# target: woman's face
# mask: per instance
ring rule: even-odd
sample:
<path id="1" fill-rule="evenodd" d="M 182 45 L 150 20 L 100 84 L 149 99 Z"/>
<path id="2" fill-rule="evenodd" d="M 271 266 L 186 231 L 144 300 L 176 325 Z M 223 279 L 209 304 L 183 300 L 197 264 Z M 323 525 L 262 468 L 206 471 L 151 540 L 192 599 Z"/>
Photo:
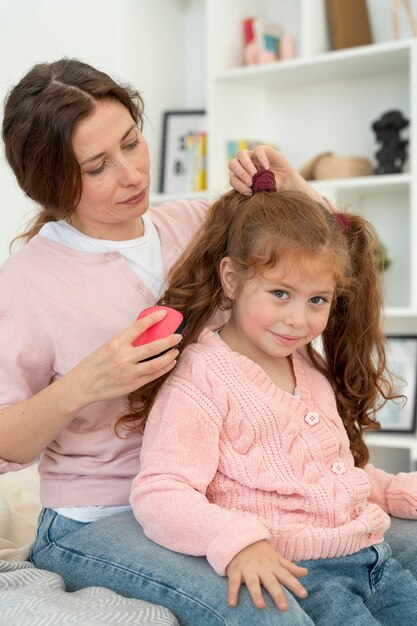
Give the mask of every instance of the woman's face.
<path id="1" fill-rule="evenodd" d="M 128 111 L 120 102 L 110 100 L 98 102 L 93 113 L 76 126 L 73 137 L 73 148 L 81 170 L 82 186 L 82 196 L 69 222 L 80 231 L 92 237 L 113 240 L 123 240 L 132 239 L 143 235 L 143 224 L 140 218 L 148 208 L 149 202 L 150 169 L 148 147 L 146 141 Z"/>

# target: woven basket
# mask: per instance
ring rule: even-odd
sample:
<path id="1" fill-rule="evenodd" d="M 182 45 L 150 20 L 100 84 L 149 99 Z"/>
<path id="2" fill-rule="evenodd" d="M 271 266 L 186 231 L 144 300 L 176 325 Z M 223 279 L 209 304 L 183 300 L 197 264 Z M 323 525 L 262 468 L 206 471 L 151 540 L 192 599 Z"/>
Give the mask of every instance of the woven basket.
<path id="1" fill-rule="evenodd" d="M 329 179 L 372 175 L 375 171 L 370 160 L 362 157 L 338 156 L 328 152 L 320 154 L 315 157 L 308 162 L 301 168 L 300 173 L 306 180 L 310 180 Z"/>

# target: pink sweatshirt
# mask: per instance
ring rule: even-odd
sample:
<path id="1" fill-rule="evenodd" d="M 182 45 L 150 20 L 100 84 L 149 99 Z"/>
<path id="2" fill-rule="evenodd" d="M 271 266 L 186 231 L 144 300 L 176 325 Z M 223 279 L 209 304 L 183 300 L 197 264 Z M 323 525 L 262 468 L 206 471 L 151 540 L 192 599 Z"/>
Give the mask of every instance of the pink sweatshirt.
<path id="1" fill-rule="evenodd" d="M 261 539 L 268 539 L 279 553 L 291 560 L 327 558 L 350 554 L 372 544 L 382 542 L 390 522 L 387 513 L 402 517 L 417 518 L 417 473 L 391 475 L 370 465 L 363 469 L 355 468 L 346 432 L 337 411 L 334 394 L 329 383 L 312 365 L 305 352 L 293 354 L 293 364 L 299 396 L 294 396 L 276 387 L 259 366 L 244 356 L 230 350 L 217 334 L 205 329 L 196 343 L 185 350 L 175 370 L 158 394 L 146 427 L 141 456 L 141 471 L 134 481 L 130 500 L 135 515 L 150 539 L 172 550 L 194 555 L 205 555 L 215 570 L 222 575 L 231 559 L 243 548 Z"/>
<path id="2" fill-rule="evenodd" d="M 77 251 L 38 235 L 4 263 L 0 270 L 0 407 L 23 401 L 66 373 L 82 359 L 134 321 L 140 311 L 154 303 L 154 297 L 119 253 L 90 253 Z M 128 504 L 131 481 L 138 471 L 141 436 L 131 434 L 125 439 L 118 439 L 114 432 L 114 421 L 126 408 L 126 397 L 115 400 L 97 403 L 83 410 L 44 452 L 40 464 L 42 505 L 48 507 Z M 202 223 L 207 210 L 207 202 L 177 201 L 148 210 L 161 241 L 164 270 L 168 270 Z M 0 460 L 0 473 L 21 468 L 25 466 Z"/>

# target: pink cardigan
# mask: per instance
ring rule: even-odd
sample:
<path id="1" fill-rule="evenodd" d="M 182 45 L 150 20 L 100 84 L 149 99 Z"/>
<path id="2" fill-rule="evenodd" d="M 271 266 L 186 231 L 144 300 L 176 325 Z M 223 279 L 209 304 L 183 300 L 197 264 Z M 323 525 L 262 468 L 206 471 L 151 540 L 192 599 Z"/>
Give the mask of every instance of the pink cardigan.
<path id="1" fill-rule="evenodd" d="M 4 263 L 0 270 L 0 406 L 17 403 L 26 399 L 66 373 L 82 359 L 134 321 L 141 310 L 155 303 L 155 298 L 119 253 L 90 253 L 77 251 L 38 235 Z M 82 411 L 44 452 L 40 464 L 42 505 L 46 507 L 109 505 L 128 504 L 131 482 L 139 469 L 140 434 L 131 435 L 124 439 L 116 438 L 114 431 L 114 421 L 126 407 L 126 397 L 110 401 L 96 403 Z M 179 201 L 165 204 L 148 211 L 157 229 L 161 241 L 164 270 L 168 270 L 203 222 L 208 204 L 202 201 Z M 17 469 L 24 466 L 0 459 L 0 473 Z"/>
<path id="2" fill-rule="evenodd" d="M 158 395 L 146 427 L 141 456 L 141 471 L 133 483 L 131 502 L 135 515 L 149 538 L 173 550 L 194 555 L 205 555 L 218 574 L 224 574 L 229 561 L 245 546 L 262 539 L 268 539 L 280 554 L 291 560 L 326 558 L 350 554 L 372 544 L 382 542 L 389 523 L 388 512 L 403 517 L 417 518 L 417 472 L 393 476 L 369 465 L 364 469 L 355 468 L 347 435 L 337 411 L 334 394 L 327 380 L 313 368 L 305 353 L 294 353 L 293 362 L 299 396 L 295 397 L 276 387 L 259 366 L 247 358 L 230 350 L 217 334 L 205 329 L 197 343 L 185 350 L 175 370 Z"/>

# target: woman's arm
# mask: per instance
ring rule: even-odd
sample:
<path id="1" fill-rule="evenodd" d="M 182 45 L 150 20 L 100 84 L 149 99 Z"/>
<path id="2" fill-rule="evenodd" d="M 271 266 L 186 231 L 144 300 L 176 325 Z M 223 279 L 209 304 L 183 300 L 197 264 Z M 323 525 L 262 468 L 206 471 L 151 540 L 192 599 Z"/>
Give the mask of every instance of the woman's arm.
<path id="1" fill-rule="evenodd" d="M 137 321 L 94 352 L 85 358 L 74 368 L 58 380 L 22 402 L 0 408 L 0 458 L 12 464 L 26 464 L 32 462 L 45 448 L 74 418 L 84 408 L 96 402 L 108 400 L 124 396 L 139 387 L 171 370 L 176 362 L 177 350 L 172 349 L 160 357 L 144 362 L 140 361 L 175 346 L 180 339 L 180 335 L 173 335 L 147 345 L 137 347 L 131 346 L 134 339 L 162 317 L 161 313 L 154 313 Z"/>

